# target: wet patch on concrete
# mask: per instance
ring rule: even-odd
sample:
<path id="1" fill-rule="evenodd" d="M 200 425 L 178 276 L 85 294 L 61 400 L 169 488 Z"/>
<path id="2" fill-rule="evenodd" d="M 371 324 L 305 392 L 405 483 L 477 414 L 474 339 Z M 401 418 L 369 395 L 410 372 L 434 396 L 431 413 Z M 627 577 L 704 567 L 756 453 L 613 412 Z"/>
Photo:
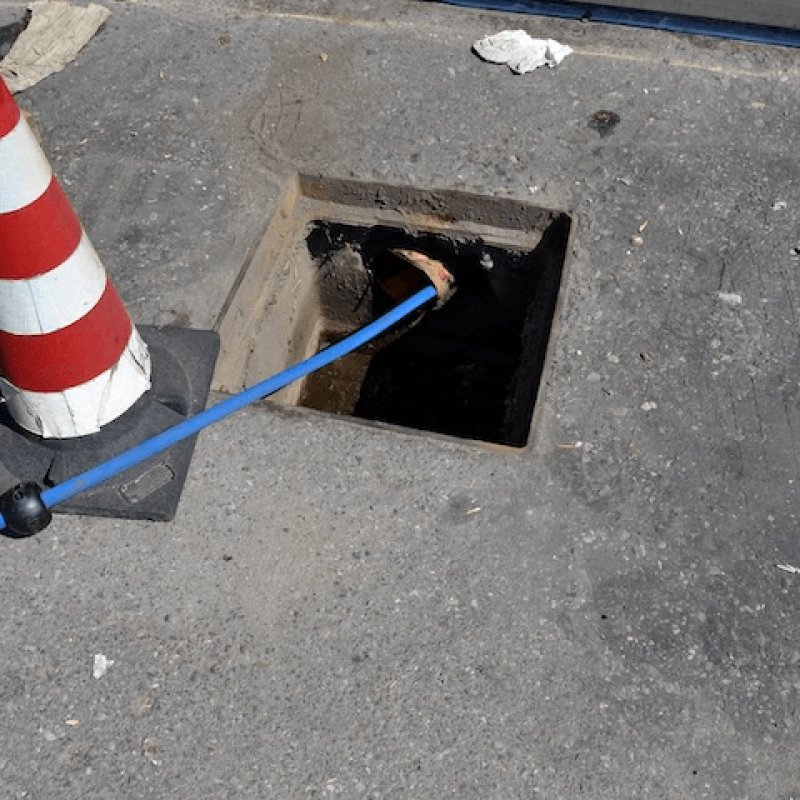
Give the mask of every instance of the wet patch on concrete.
<path id="1" fill-rule="evenodd" d="M 608 110 L 601 110 L 593 113 L 589 118 L 588 127 L 598 132 L 602 138 L 612 134 L 619 123 L 621 118 L 616 112 Z"/>

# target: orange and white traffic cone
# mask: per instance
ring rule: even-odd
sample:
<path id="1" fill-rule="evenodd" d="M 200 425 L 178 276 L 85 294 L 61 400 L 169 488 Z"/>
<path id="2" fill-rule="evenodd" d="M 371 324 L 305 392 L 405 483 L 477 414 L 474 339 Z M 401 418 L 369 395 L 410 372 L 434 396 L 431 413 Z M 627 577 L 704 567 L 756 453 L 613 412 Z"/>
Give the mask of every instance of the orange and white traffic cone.
<path id="1" fill-rule="evenodd" d="M 19 426 L 42 437 L 64 439 L 89 435 L 122 415 L 150 388 L 150 359 L 147 347 L 139 335 L 30 128 L 5 84 L 0 78 L 0 390 L 10 414 Z"/>
<path id="2" fill-rule="evenodd" d="M 217 332 L 174 328 L 135 327 L 31 130 L 5 84 L 0 79 L 0 500 L 21 484 L 54 485 L 136 445 L 204 408 L 219 347 Z M 99 487 L 59 505 L 60 512 L 166 520 L 174 517 L 192 457 L 194 439 L 188 439 Z"/>

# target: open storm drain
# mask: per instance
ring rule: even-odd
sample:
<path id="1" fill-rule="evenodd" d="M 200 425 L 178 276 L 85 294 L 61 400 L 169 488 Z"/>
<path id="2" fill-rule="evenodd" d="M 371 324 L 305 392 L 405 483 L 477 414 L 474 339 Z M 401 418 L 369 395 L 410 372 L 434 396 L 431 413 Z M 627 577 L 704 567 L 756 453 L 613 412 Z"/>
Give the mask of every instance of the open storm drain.
<path id="1" fill-rule="evenodd" d="M 411 250 L 439 261 L 454 275 L 457 290 L 447 303 L 274 396 L 281 403 L 467 439 L 520 447 L 527 443 L 561 282 L 570 230 L 570 216 L 512 201 L 448 192 L 424 192 L 406 188 L 300 178 L 285 197 L 221 317 L 222 354 L 215 379 L 219 390 L 235 391 L 346 336 L 396 304 L 382 287 L 397 265 L 397 249 Z"/>

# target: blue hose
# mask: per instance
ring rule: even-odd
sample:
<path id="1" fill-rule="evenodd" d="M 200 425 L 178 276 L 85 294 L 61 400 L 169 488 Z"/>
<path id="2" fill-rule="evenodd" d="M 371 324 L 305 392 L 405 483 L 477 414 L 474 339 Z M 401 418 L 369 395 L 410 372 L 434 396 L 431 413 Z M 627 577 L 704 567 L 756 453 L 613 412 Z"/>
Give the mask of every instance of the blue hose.
<path id="1" fill-rule="evenodd" d="M 361 329 L 303 361 L 187 419 L 122 453 L 109 459 L 86 471 L 42 492 L 41 497 L 46 507 L 50 508 L 96 486 L 155 455 L 239 410 L 270 395 L 364 345 L 437 297 L 435 288 L 429 285 Z M 0 513 L 0 532 L 6 527 L 4 517 Z"/>

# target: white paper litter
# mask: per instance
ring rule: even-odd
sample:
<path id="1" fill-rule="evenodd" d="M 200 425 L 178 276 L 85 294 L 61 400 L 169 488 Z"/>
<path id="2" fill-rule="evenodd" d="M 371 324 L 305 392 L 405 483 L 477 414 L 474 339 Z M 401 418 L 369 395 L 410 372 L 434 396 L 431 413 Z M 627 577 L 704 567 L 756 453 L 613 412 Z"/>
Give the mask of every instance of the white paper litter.
<path id="1" fill-rule="evenodd" d="M 29 25 L 19 36 L 6 56 L 0 63 L 0 71 L 11 93 L 17 93 L 34 85 L 50 75 L 59 71 L 76 58 L 79 53 L 110 15 L 107 8 L 94 4 L 84 7 L 74 6 L 67 2 L 32 2 L 28 6 L 32 13 Z"/>
<path id="2" fill-rule="evenodd" d="M 106 673 L 109 667 L 115 663 L 113 659 L 109 659 L 103 654 L 95 654 L 93 662 L 93 676 L 96 680 L 102 678 Z"/>
<path id="3" fill-rule="evenodd" d="M 573 52 L 572 48 L 551 39 L 535 39 L 523 30 L 504 30 L 473 43 L 473 50 L 484 60 L 494 63 L 507 64 L 514 73 L 523 74 L 545 65 L 551 68 L 559 64 L 565 57 Z"/>

